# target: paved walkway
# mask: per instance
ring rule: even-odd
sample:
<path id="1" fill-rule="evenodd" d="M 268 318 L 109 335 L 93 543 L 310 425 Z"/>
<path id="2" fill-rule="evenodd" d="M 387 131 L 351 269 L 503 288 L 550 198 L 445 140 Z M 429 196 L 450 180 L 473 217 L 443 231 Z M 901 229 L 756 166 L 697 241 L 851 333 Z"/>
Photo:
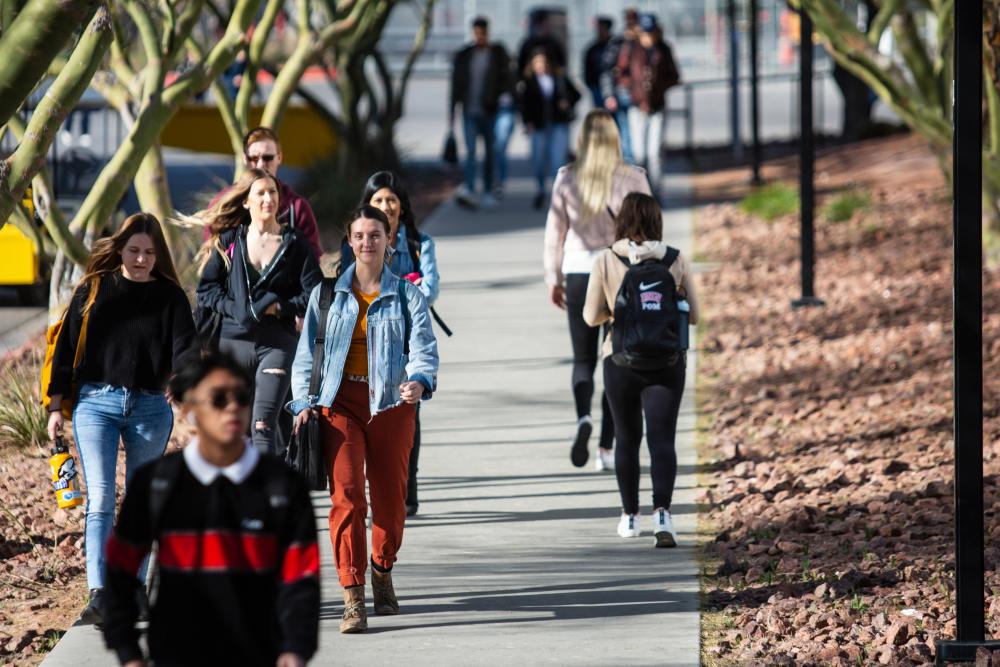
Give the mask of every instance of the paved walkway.
<path id="1" fill-rule="evenodd" d="M 673 513 L 681 547 L 674 550 L 653 549 L 649 520 L 650 484 L 645 477 L 641 494 L 646 532 L 641 539 L 623 540 L 614 534 L 620 510 L 614 475 L 571 466 L 568 451 L 575 424 L 571 393 L 569 341 L 564 314 L 549 305 L 540 267 L 543 214 L 530 209 L 531 184 L 518 178 L 501 208 L 472 214 L 449 204 L 439 209 L 425 228 L 436 238 L 443 280 L 439 309 L 456 336 L 441 340 L 440 391 L 422 409 L 424 446 L 421 457 L 420 515 L 408 523 L 404 545 L 394 575 L 403 613 L 395 617 L 371 616 L 369 633 L 350 637 L 337 633 L 342 599 L 335 579 L 325 517 L 330 500 L 315 497 L 323 551 L 324 578 L 319 665 L 457 665 L 461 664 L 696 665 L 699 652 L 698 578 L 695 557 L 694 359 L 692 354 L 678 437 L 679 478 Z M 114 664 L 90 628 L 72 628 L 45 664 L 54 667 Z M 667 240 L 690 254 L 691 215 L 684 204 L 666 214 Z M 687 184 L 681 176 L 667 185 L 683 194 Z"/>

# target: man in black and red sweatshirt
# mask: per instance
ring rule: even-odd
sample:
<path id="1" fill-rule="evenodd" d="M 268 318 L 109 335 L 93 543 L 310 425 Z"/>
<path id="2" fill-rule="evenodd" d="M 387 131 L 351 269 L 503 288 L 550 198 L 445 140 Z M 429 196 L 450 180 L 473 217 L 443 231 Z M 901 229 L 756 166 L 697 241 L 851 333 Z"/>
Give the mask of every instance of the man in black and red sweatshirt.
<path id="1" fill-rule="evenodd" d="M 301 477 L 279 460 L 261 454 L 244 439 L 250 417 L 250 380 L 242 366 L 224 354 L 215 353 L 191 361 L 170 380 L 170 393 L 180 405 L 182 417 L 196 423 L 197 435 L 184 449 L 140 468 L 128 487 L 117 524 L 106 548 L 107 575 L 104 631 L 106 642 L 124 666 L 137 667 L 144 664 L 135 625 L 140 613 L 138 572 L 154 541 L 158 544 L 159 588 L 149 613 L 148 642 L 150 659 L 158 666 L 225 664 L 300 667 L 316 652 L 319 614 L 319 558 L 314 514 L 308 491 Z"/>

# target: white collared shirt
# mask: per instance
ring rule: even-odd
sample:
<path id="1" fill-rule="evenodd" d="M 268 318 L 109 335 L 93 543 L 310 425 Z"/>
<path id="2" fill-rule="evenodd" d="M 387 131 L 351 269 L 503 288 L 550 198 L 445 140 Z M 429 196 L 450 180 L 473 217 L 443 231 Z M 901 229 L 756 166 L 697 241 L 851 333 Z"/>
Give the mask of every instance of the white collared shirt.
<path id="1" fill-rule="evenodd" d="M 219 475 L 223 475 L 236 484 L 240 484 L 246 480 L 255 468 L 261 455 L 248 437 L 244 441 L 244 451 L 238 460 L 226 467 L 219 467 L 206 460 L 199 451 L 197 438 L 193 438 L 183 450 L 184 461 L 192 474 L 204 487 L 212 484 Z"/>

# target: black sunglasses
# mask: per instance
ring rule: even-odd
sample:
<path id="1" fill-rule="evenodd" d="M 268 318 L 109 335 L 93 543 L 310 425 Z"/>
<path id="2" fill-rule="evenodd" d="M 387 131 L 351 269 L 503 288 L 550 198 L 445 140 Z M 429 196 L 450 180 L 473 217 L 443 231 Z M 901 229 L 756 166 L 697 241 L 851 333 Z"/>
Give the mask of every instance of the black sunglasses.
<path id="1" fill-rule="evenodd" d="M 251 400 L 251 396 L 250 391 L 245 388 L 241 388 L 235 390 L 219 389 L 212 392 L 208 401 L 216 410 L 224 410 L 232 400 L 240 407 L 245 407 L 249 405 Z"/>
<path id="2" fill-rule="evenodd" d="M 256 163 L 262 160 L 266 163 L 270 163 L 276 158 L 276 154 L 263 154 L 256 156 L 246 154 L 247 160 L 252 163 Z"/>

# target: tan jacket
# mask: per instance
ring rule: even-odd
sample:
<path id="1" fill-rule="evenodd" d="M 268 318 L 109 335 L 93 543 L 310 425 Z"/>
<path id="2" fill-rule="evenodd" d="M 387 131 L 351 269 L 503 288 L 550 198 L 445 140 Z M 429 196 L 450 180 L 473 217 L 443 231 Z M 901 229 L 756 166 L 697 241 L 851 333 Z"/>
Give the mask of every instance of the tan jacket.
<path id="1" fill-rule="evenodd" d="M 594 251 L 609 247 L 614 240 L 614 221 L 606 209 L 599 212 L 592 218 L 583 222 L 583 212 L 572 166 L 568 165 L 559 169 L 552 191 L 551 203 L 546 222 L 544 241 L 544 271 L 546 285 L 562 285 L 564 280 L 562 269 L 564 253 L 575 251 Z M 608 206 L 617 214 L 626 195 L 632 192 L 651 194 L 645 171 L 639 167 L 623 164 L 615 171 Z"/>
<path id="2" fill-rule="evenodd" d="M 613 319 L 614 304 L 627 270 L 626 266 L 615 256 L 628 257 L 631 263 L 635 264 L 648 259 L 662 259 L 666 253 L 668 245 L 660 241 L 648 241 L 637 245 L 627 239 L 617 241 L 595 259 L 589 281 L 583 313 L 583 318 L 588 325 L 595 327 Z M 698 302 L 693 282 L 692 269 L 682 253 L 670 268 L 670 272 L 678 288 L 678 292 L 685 295 L 690 307 L 689 324 L 697 324 L 699 315 Z M 608 357 L 612 352 L 610 335 L 604 340 L 603 355 Z"/>

